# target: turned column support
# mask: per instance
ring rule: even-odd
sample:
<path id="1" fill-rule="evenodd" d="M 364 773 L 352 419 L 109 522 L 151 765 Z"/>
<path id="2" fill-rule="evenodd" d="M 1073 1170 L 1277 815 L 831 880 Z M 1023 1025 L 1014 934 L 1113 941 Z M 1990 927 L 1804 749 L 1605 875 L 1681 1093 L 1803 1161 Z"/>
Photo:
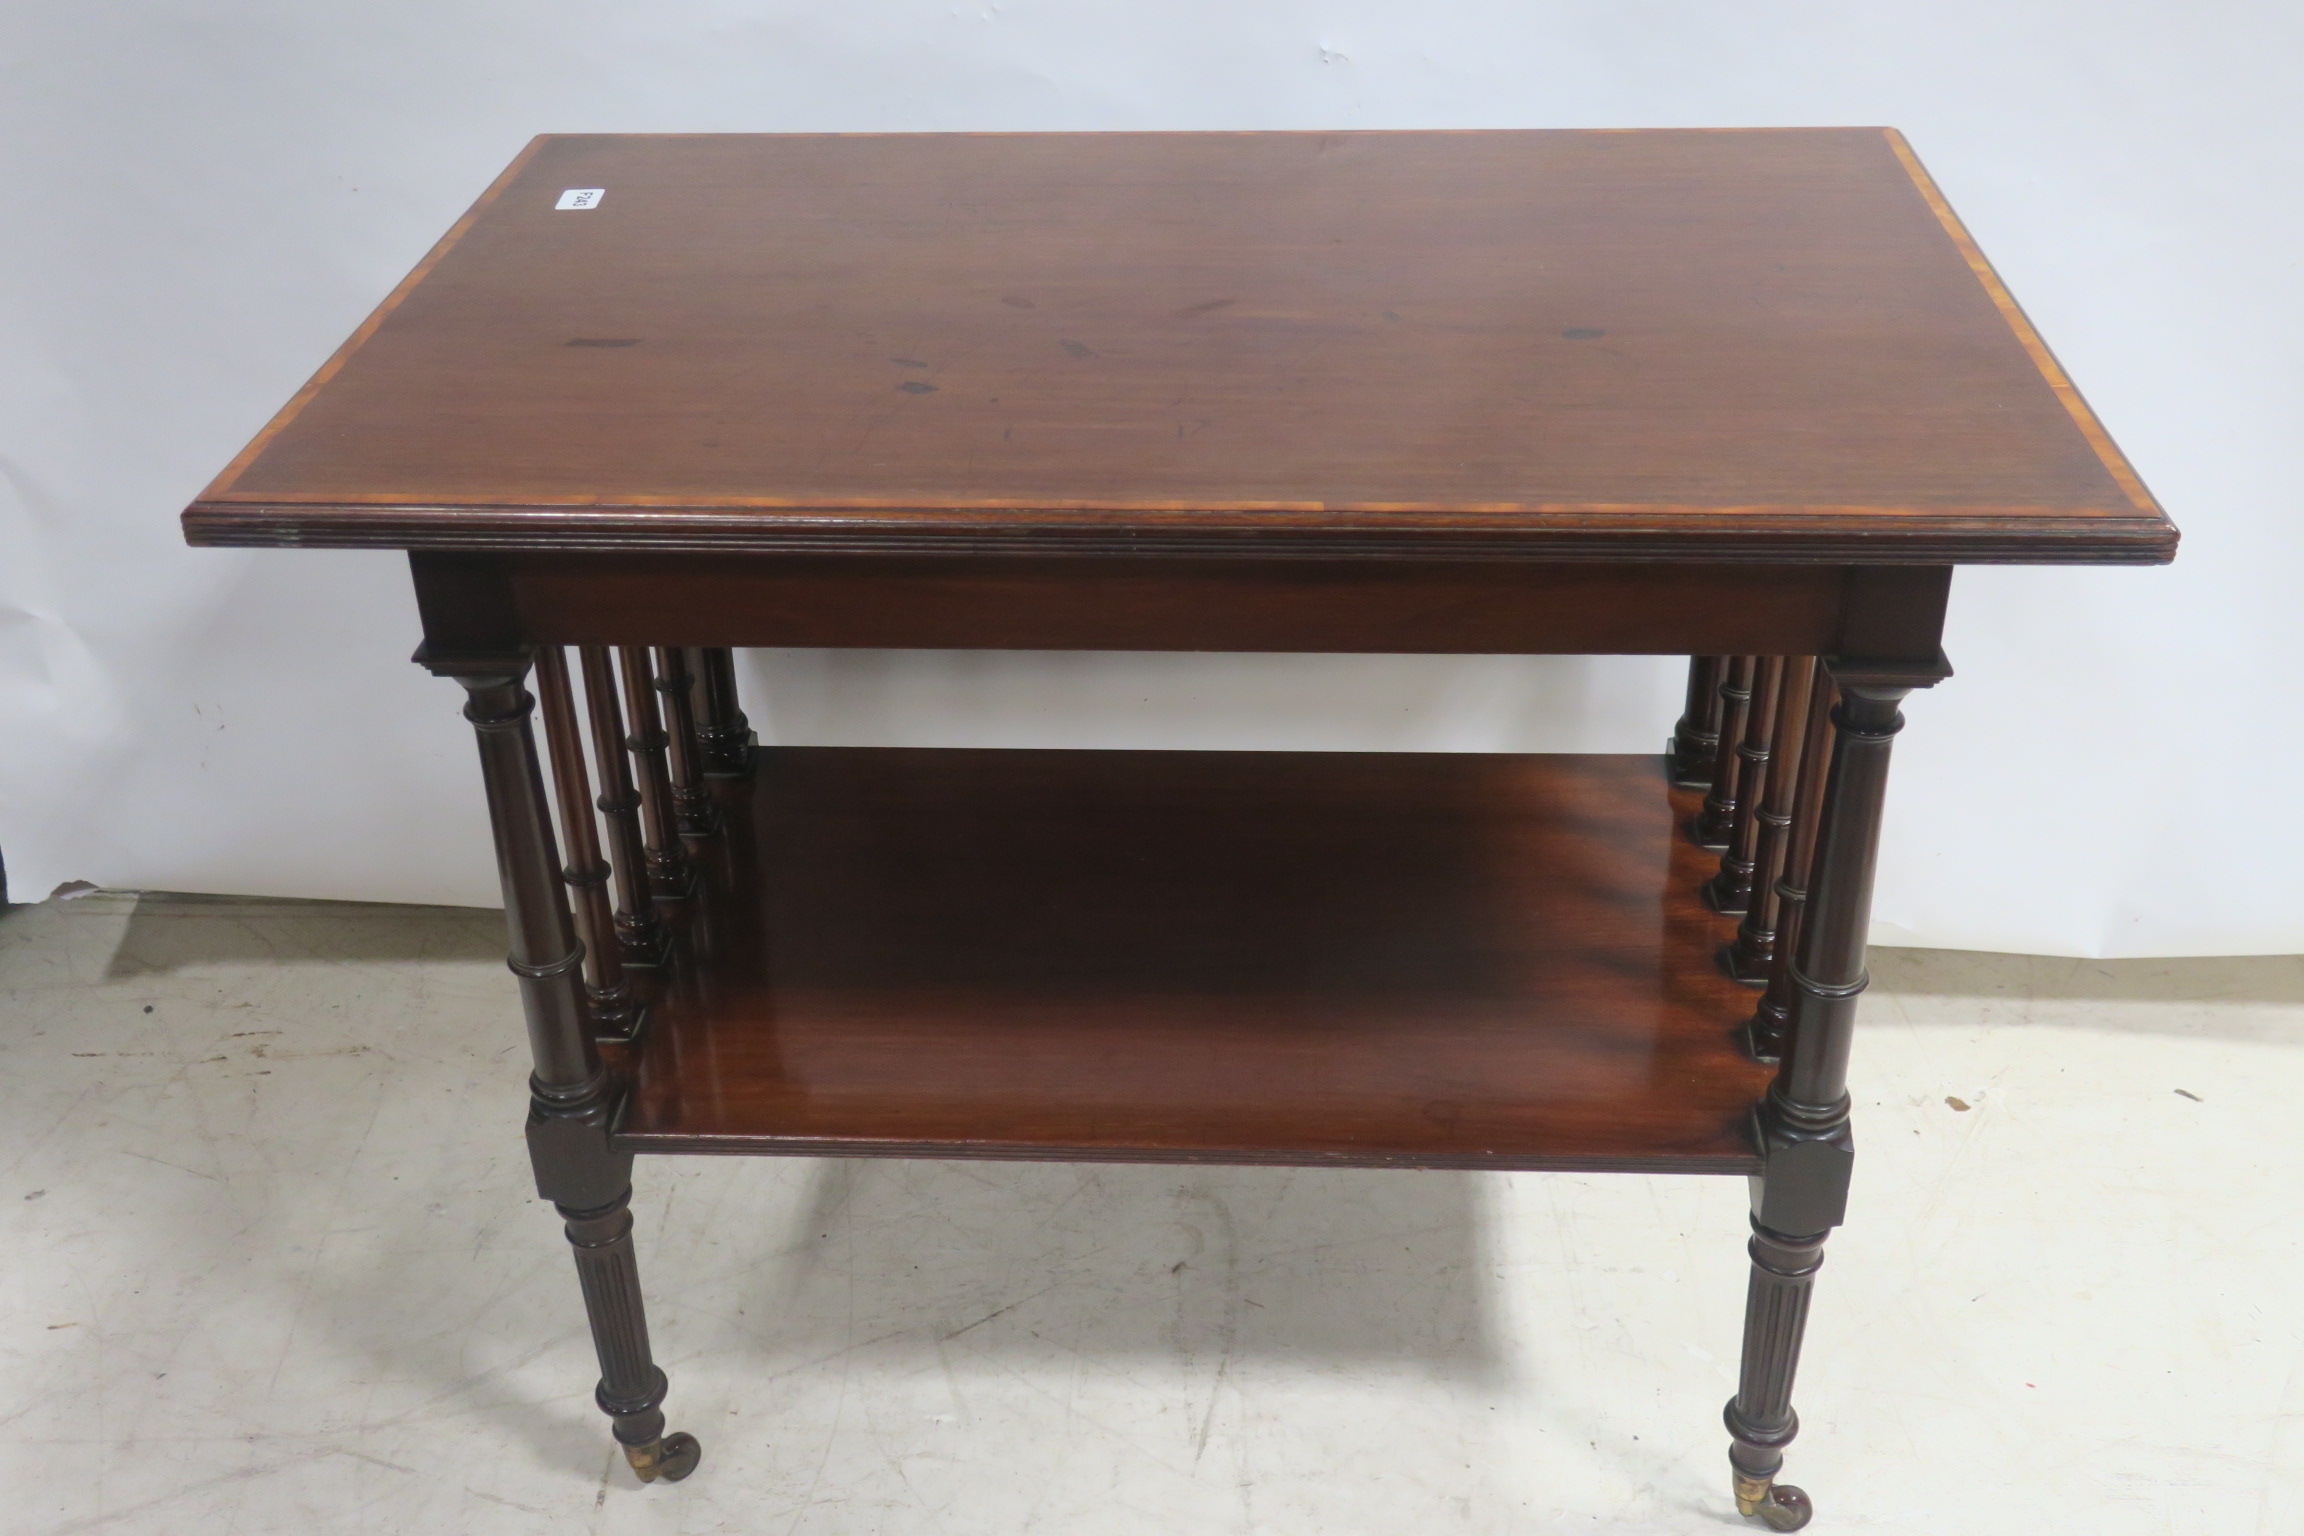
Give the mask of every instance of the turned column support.
<path id="1" fill-rule="evenodd" d="M 1840 699 L 1831 712 L 1832 747 L 1820 811 L 1803 929 L 1790 966 L 1792 1001 L 1787 1048 L 1768 1099 L 1798 1117 L 1844 1102 L 1847 1062 L 1857 999 L 1868 983 L 1865 960 L 1872 892 L 1892 742 L 1904 723 L 1898 705 L 1913 687 L 1931 685 L 1949 669 L 1923 674 L 1833 660 L 1827 663 Z"/>
<path id="2" fill-rule="evenodd" d="M 1940 655 L 1927 661 L 1898 663 L 1830 658 L 1825 666 L 1840 695 L 1830 715 L 1832 745 L 1818 820 L 1811 891 L 1789 971 L 1792 986 L 1789 1033 L 1775 1079 L 1755 1112 L 1755 1135 L 1763 1170 L 1752 1180 L 1752 1267 L 1739 1391 L 1725 1410 L 1739 1511 L 1781 1532 L 1807 1525 L 1812 1511 L 1805 1493 L 1775 1481 L 1799 1425 L 1791 1401 L 1811 1291 L 1828 1233 L 1843 1220 L 1854 1155 L 1846 1078 L 1857 999 L 1866 986 L 1866 940 L 1891 744 L 1903 721 L 1897 705 L 1912 688 L 1931 685 L 1949 672 Z"/>
<path id="3" fill-rule="evenodd" d="M 493 833 L 509 939 L 508 964 L 519 979 L 534 1068 L 532 1087 L 538 1100 L 560 1105 L 585 1101 L 605 1091 L 605 1080 L 581 975 L 584 953 L 567 904 L 540 763 L 530 723 L 536 702 L 523 685 L 531 660 L 524 648 L 491 653 L 452 653 L 426 645 L 416 659 L 436 675 L 452 677 L 468 691 L 464 714 L 475 730 Z"/>
<path id="4" fill-rule="evenodd" d="M 1683 787 L 1709 787 L 1713 776 L 1720 739 L 1722 704 L 1720 685 L 1727 657 L 1695 656 L 1690 659 L 1685 707 L 1667 749 L 1667 766 L 1672 782 Z"/>
<path id="5" fill-rule="evenodd" d="M 726 648 L 701 647 L 690 649 L 691 671 L 698 679 L 701 695 L 698 704 L 698 736 L 705 775 L 715 777 L 746 777 L 751 770 L 752 727 L 740 706 L 732 651 Z"/>
<path id="6" fill-rule="evenodd" d="M 1777 904 L 1773 950 L 1769 961 L 1765 993 L 1746 1027 L 1748 1049 L 1757 1060 L 1777 1062 L 1789 1028 L 1793 987 L 1791 962 L 1802 926 L 1833 736 L 1830 714 L 1837 697 L 1834 682 L 1819 662 L 1813 674 L 1799 750 L 1796 791 L 1785 836 L 1781 870 L 1773 883 Z"/>
<path id="7" fill-rule="evenodd" d="M 1697 815 L 1689 823 L 1690 836 L 1701 846 L 1714 849 L 1726 849 L 1733 829 L 1740 794 L 1742 758 L 1730 747 L 1744 737 L 1759 659 L 1755 656 L 1724 657 L 1719 692 L 1721 703 L 1719 735 L 1711 786 Z"/>
<path id="8" fill-rule="evenodd" d="M 1765 783 L 1752 814 L 1755 836 L 1744 916 L 1734 940 L 1721 955 L 1730 974 L 1746 984 L 1761 985 L 1769 979 L 1779 931 L 1782 900 L 1779 884 L 1786 865 L 1805 763 L 1806 726 L 1819 662 L 1811 656 L 1784 659 L 1771 732 L 1770 758 Z"/>
<path id="9" fill-rule="evenodd" d="M 675 818 L 680 835 L 687 837 L 711 836 L 720 826 L 719 814 L 704 786 L 704 761 L 698 736 L 693 679 L 689 665 L 689 651 L 680 647 L 653 647 L 655 686 L 662 700 L 667 747 L 668 772 Z"/>
<path id="10" fill-rule="evenodd" d="M 641 822 L 645 860 L 653 893 L 660 898 L 677 899 L 691 895 L 697 876 L 682 844 L 668 758 L 668 739 L 658 705 L 658 696 L 647 647 L 621 646 L 617 650 L 630 733 L 626 739 L 641 800 Z"/>
<path id="11" fill-rule="evenodd" d="M 1783 656 L 1757 658 L 1751 695 L 1745 712 L 1746 728 L 1735 744 L 1736 784 L 1730 826 L 1718 873 L 1703 886 L 1702 896 L 1715 911 L 1731 915 L 1746 912 L 1753 893 L 1762 825 L 1759 816 L 1760 803 L 1770 781 L 1778 702 L 1787 663 Z"/>
<path id="12" fill-rule="evenodd" d="M 571 894 L 576 929 L 584 947 L 587 988 L 595 1029 L 601 1036 L 629 1040 L 637 1031 L 637 1011 L 625 973 L 623 952 L 608 894 L 612 867 L 602 855 L 584 755 L 565 657 L 559 646 L 543 646 L 535 652 L 536 674 L 560 822 L 566 843 L 566 864 L 561 874 Z"/>
<path id="13" fill-rule="evenodd" d="M 638 965 L 661 965 L 669 955 L 669 936 L 656 911 L 640 813 L 642 801 L 633 780 L 613 665 L 607 647 L 585 644 L 579 651 L 594 759 L 601 788 L 596 803 L 606 825 L 610 864 L 616 889 L 615 931 L 626 962 Z"/>

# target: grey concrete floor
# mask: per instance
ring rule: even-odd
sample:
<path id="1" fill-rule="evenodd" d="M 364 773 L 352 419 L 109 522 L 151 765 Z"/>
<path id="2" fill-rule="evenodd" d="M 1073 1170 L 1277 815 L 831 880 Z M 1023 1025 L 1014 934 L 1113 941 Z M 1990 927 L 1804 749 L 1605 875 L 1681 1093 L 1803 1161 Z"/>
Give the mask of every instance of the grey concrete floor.
<path id="1" fill-rule="evenodd" d="M 644 1160 L 635 1209 L 673 1422 L 704 1438 L 705 1464 L 686 1484 L 641 1488 L 623 1470 L 591 1405 L 589 1346 L 558 1226 L 525 1184 L 518 1014 L 493 912 L 99 894 L 0 915 L 0 1526 L 11 1532 L 448 1532 L 1095 1533 L 1713 1532 L 1733 1529 L 1718 1411 L 1731 1387 L 1743 1286 L 1741 1185 L 1698 1178 L 703 1159 Z M 1856 1059 L 1860 1160 L 1852 1210 L 1819 1283 L 1790 1470 L 1819 1503 L 1816 1532 L 2304 1532 L 2304 959 L 2102 963 L 1884 950 Z"/>

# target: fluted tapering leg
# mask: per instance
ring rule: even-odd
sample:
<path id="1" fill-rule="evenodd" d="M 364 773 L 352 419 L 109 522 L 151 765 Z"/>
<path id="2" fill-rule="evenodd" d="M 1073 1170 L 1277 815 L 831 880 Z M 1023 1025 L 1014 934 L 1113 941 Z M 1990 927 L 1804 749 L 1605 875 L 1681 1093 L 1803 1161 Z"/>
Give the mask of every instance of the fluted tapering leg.
<path id="1" fill-rule="evenodd" d="M 1744 737 L 1759 658 L 1751 656 L 1726 657 L 1719 689 L 1722 704 L 1720 734 L 1711 787 L 1702 806 L 1689 825 L 1690 834 L 1700 846 L 1718 849 L 1726 847 L 1732 832 L 1740 795 L 1742 758 L 1729 747 Z"/>
<path id="2" fill-rule="evenodd" d="M 696 872 L 682 844 L 667 754 L 668 740 L 658 707 L 658 698 L 647 647 L 626 646 L 617 648 L 631 733 L 626 738 L 641 799 L 642 834 L 651 887 L 656 896 L 677 899 L 692 893 Z"/>
<path id="3" fill-rule="evenodd" d="M 641 1481 L 680 1481 L 693 1471 L 700 1458 L 700 1444 L 689 1433 L 666 1434 L 662 1405 L 668 1381 L 652 1357 L 634 1250 L 629 1183 L 606 1204 L 592 1209 L 558 1205 L 574 1255 L 602 1375 L 596 1391 L 596 1404 L 614 1420 L 614 1436 Z"/>
<path id="4" fill-rule="evenodd" d="M 691 648 L 691 671 L 697 678 L 701 692 L 698 711 L 698 737 L 707 777 L 744 777 L 750 773 L 752 730 L 739 702 L 732 651 L 727 648 Z"/>
<path id="5" fill-rule="evenodd" d="M 1733 941 L 1722 954 L 1727 970 L 1741 982 L 1763 986 L 1768 979 L 1776 947 L 1781 898 L 1778 888 L 1789 849 L 1790 831 L 1799 790 L 1807 715 L 1818 663 L 1814 657 L 1786 658 L 1776 693 L 1769 764 L 1754 811 L 1756 842 L 1744 918 Z"/>
<path id="6" fill-rule="evenodd" d="M 607 647 L 586 644 L 579 652 L 600 792 L 596 803 L 606 823 L 610 863 L 616 890 L 615 930 L 625 959 L 632 964 L 659 965 L 669 956 L 669 936 L 656 911 L 640 815 L 642 801 L 632 777 L 625 729 L 612 662 Z"/>
<path id="7" fill-rule="evenodd" d="M 711 836 L 719 829 L 720 816 L 704 786 L 704 766 L 698 734 L 688 651 L 680 647 L 655 647 L 654 652 L 655 685 L 662 698 L 668 750 L 668 767 L 676 821 L 681 835 L 693 837 Z"/>
<path id="8" fill-rule="evenodd" d="M 1828 1232 L 1843 1220 L 1853 1156 L 1846 1077 L 1857 1000 L 1866 985 L 1865 946 L 1891 742 L 1903 722 L 1896 705 L 1912 686 L 1935 681 L 1935 674 L 1916 670 L 1908 678 L 1880 669 L 1841 675 L 1841 701 L 1832 714 L 1833 746 L 1817 835 L 1813 889 L 1791 968 L 1794 991 L 1790 1033 L 1778 1071 L 1755 1117 L 1763 1171 L 1754 1181 L 1752 1262 L 1744 1356 L 1737 1395 L 1725 1410 L 1738 1509 L 1778 1531 L 1798 1530 L 1811 1516 L 1809 1500 L 1798 1490 L 1775 1481 L 1799 1425 L 1791 1403 L 1810 1290 Z"/>
<path id="9" fill-rule="evenodd" d="M 545 646 L 536 652 L 536 672 L 561 826 L 567 842 L 563 878 L 572 895 L 576 930 L 584 946 L 587 992 L 596 1031 L 603 1036 L 628 1039 L 634 1032 L 635 1006 L 624 971 L 622 948 L 608 896 L 611 869 L 601 854 L 582 742 L 563 651 L 558 646 Z"/>
<path id="10" fill-rule="evenodd" d="M 1832 678 L 1820 665 L 1814 674 L 1802 732 L 1791 822 L 1787 830 L 1782 868 L 1773 885 L 1777 896 L 1776 937 L 1764 994 L 1746 1028 L 1748 1049 L 1757 1060 L 1777 1061 L 1789 1029 L 1793 996 L 1792 961 L 1802 928 L 1833 733 L 1829 716 L 1837 696 Z"/>
<path id="11" fill-rule="evenodd" d="M 1732 1439 L 1733 1492 L 1739 1512 L 1782 1532 L 1806 1526 L 1813 1512 L 1803 1490 L 1774 1482 L 1783 1462 L 1783 1447 L 1797 1435 L 1798 1421 L 1789 1401 L 1802 1344 L 1814 1274 L 1822 1264 L 1823 1235 L 1798 1239 L 1766 1230 L 1755 1218 L 1749 1249 L 1752 1264 L 1738 1393 L 1728 1406 L 1726 1420 Z"/>
<path id="12" fill-rule="evenodd" d="M 1668 767 L 1673 782 L 1684 787 L 1707 787 L 1712 779 L 1719 744 L 1722 704 L 1719 688 L 1726 658 L 1717 656 L 1690 657 L 1686 703 L 1667 750 Z"/>
<path id="13" fill-rule="evenodd" d="M 1778 703 L 1786 662 L 1784 657 L 1759 658 L 1752 695 L 1746 713 L 1746 728 L 1734 749 L 1739 760 L 1735 809 L 1718 873 L 1704 886 L 1703 895 L 1708 904 L 1723 914 L 1738 914 L 1747 910 L 1753 892 L 1761 828 L 1758 812 L 1769 781 Z"/>
<path id="14" fill-rule="evenodd" d="M 664 1376 L 652 1361 L 631 1244 L 628 1206 L 632 1154 L 613 1150 L 609 1137 L 615 1093 L 598 1051 L 582 979 L 584 948 L 576 939 L 530 721 L 535 702 L 521 684 L 529 662 L 525 655 L 461 656 L 432 654 L 421 657 L 434 672 L 454 677 L 469 691 L 465 714 L 477 734 L 507 920 L 510 967 L 519 979 L 533 1060 L 526 1136 L 539 1195 L 554 1203 L 566 1223 L 603 1372 L 597 1398 L 631 1464 L 644 1480 L 684 1477 L 701 1455 L 693 1437 L 663 1434 Z"/>

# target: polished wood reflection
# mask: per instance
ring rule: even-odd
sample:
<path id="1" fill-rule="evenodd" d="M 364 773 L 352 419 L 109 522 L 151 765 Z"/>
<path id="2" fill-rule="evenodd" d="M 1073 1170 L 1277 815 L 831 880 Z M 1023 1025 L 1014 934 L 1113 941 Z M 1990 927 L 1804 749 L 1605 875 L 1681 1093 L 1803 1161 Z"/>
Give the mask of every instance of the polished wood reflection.
<path id="1" fill-rule="evenodd" d="M 1753 1166 L 1746 1121 L 1767 1074 L 1738 1049 L 1750 996 L 1710 963 L 1719 923 L 1694 897 L 1708 857 L 1674 832 L 1696 797 L 1670 787 L 1656 757 L 898 750 L 764 748 L 753 782 L 713 780 L 729 825 L 730 864 L 708 876 L 696 913 L 714 957 L 675 976 L 635 1057 L 620 1144 L 647 1150 L 1743 1172 Z"/>

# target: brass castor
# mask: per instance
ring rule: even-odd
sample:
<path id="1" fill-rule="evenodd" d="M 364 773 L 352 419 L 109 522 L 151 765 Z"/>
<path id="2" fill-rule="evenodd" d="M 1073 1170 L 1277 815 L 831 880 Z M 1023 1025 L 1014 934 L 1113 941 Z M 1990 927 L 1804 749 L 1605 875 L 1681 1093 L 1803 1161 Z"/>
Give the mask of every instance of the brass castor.
<path id="1" fill-rule="evenodd" d="M 1739 1512 L 1747 1518 L 1757 1519 L 1769 1529 L 1778 1532 L 1796 1531 L 1806 1526 L 1813 1516 L 1813 1507 L 1804 1491 L 1795 1486 L 1775 1483 L 1771 1477 L 1751 1477 L 1739 1471 L 1734 1474 L 1735 1496 Z"/>
<path id="2" fill-rule="evenodd" d="M 677 1482 L 689 1475 L 699 1463 L 701 1454 L 700 1442 L 685 1431 L 654 1439 L 645 1445 L 625 1445 L 624 1450 L 629 1464 L 642 1483 L 657 1481 Z"/>

